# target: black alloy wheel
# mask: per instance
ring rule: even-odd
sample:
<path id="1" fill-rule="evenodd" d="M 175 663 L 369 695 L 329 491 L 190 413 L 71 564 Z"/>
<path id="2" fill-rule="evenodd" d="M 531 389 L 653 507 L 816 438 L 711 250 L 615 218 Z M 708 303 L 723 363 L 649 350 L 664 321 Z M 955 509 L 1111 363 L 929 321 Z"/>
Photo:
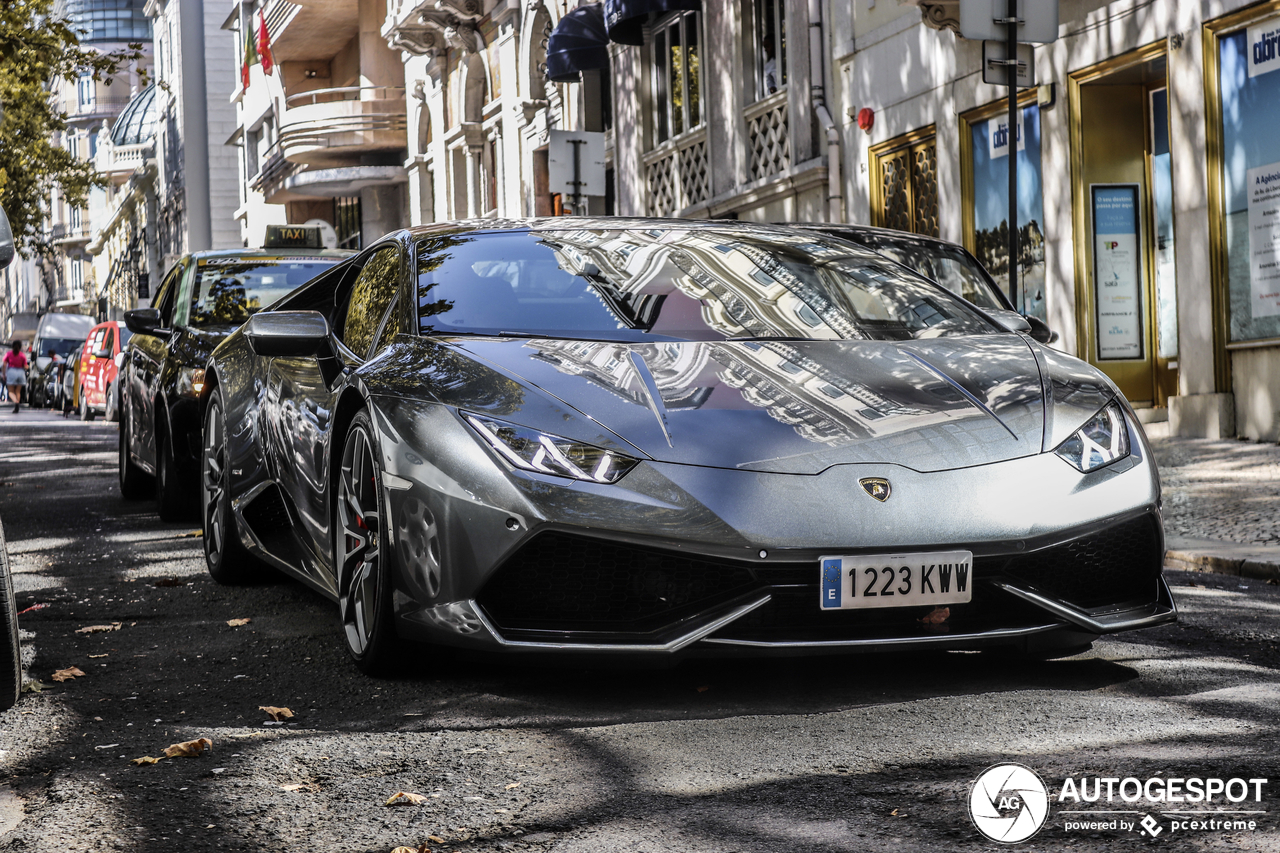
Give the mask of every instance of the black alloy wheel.
<path id="1" fill-rule="evenodd" d="M 225 585 L 245 583 L 250 580 L 258 563 L 243 546 L 236 531 L 230 497 L 226 425 L 220 392 L 215 390 L 210 399 L 205 418 L 204 445 L 202 456 L 203 538 L 206 563 L 210 576 L 217 582 Z"/>
<path id="2" fill-rule="evenodd" d="M 12 707 L 18 700 L 21 689 L 21 648 L 18 630 L 16 603 L 6 543 L 2 528 L 0 528 L 0 642 L 5 646 L 0 652 L 0 711 Z"/>
<path id="3" fill-rule="evenodd" d="M 157 514 L 162 521 L 169 522 L 183 521 L 193 517 L 192 504 L 195 496 L 192 489 L 187 488 L 178 466 L 174 451 L 174 440 L 171 434 L 157 430 L 157 463 L 156 490 Z"/>
<path id="4" fill-rule="evenodd" d="M 130 419 L 126 416 L 122 416 L 119 435 L 118 476 L 122 497 L 127 500 L 142 500 L 155 494 L 155 484 L 153 478 L 133 462 L 129 449 L 130 433 Z"/>
<path id="5" fill-rule="evenodd" d="M 80 394 L 80 399 L 79 403 L 80 407 L 79 416 L 81 421 L 89 422 L 95 420 L 95 414 L 89 405 L 87 399 L 87 392 L 82 388 Z"/>
<path id="6" fill-rule="evenodd" d="M 395 652 L 396 639 L 392 616 L 389 562 L 395 548 L 383 548 L 383 503 L 373 428 L 367 412 L 361 411 L 353 419 L 347 433 L 337 477 L 334 520 L 336 565 L 340 611 L 348 654 L 362 671 L 372 675 L 386 671 Z"/>

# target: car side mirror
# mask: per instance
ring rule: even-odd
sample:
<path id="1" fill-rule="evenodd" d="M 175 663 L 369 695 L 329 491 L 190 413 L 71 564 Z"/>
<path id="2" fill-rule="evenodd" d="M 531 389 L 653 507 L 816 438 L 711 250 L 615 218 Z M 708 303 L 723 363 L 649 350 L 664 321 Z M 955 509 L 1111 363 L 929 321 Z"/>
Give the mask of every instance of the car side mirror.
<path id="1" fill-rule="evenodd" d="M 316 358 L 322 377 L 327 385 L 332 386 L 343 370 L 343 365 L 333 345 L 328 321 L 320 311 L 266 311 L 252 315 L 242 328 L 253 352 L 259 356 L 278 357 Z"/>
<path id="2" fill-rule="evenodd" d="M 8 268 L 15 255 L 15 247 L 10 225 L 6 214 L 0 208 L 0 269 Z"/>
<path id="3" fill-rule="evenodd" d="M 154 308 L 141 308 L 124 312 L 124 319 L 126 327 L 135 334 L 159 336 L 167 335 L 170 331 L 163 327 L 163 319 L 158 310 Z"/>
<path id="4" fill-rule="evenodd" d="M 1044 321 L 1033 315 L 1024 315 L 1031 328 L 1029 335 L 1038 342 L 1044 344 L 1051 344 L 1057 341 L 1059 337 L 1058 333 L 1050 328 Z"/>
<path id="5" fill-rule="evenodd" d="M 1000 309 L 987 309 L 986 313 L 999 325 L 1007 331 L 1018 333 L 1028 333 L 1032 331 L 1032 326 L 1025 317 L 1015 311 Z"/>
<path id="6" fill-rule="evenodd" d="M 111 349 L 103 348 L 93 353 L 95 359 L 110 359 L 112 356 Z"/>
<path id="7" fill-rule="evenodd" d="M 330 340 L 330 329 L 326 318 L 319 311 L 279 311 L 275 312 L 260 312 L 250 317 L 244 327 L 244 332 L 252 349 L 257 355 L 271 357 L 332 357 L 333 352 Z"/>

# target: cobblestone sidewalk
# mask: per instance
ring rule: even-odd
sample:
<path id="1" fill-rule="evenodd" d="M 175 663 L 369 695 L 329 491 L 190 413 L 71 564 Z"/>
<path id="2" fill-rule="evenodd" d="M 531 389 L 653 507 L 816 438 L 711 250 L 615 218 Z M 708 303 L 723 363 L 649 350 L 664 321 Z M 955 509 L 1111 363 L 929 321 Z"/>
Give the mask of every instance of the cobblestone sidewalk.
<path id="1" fill-rule="evenodd" d="M 1280 580 L 1280 445 L 1230 439 L 1216 440 L 1167 437 L 1163 423 L 1149 426 L 1148 433 L 1160 471 L 1164 497 L 1164 519 L 1168 551 L 1165 564 L 1176 568 L 1214 571 Z"/>

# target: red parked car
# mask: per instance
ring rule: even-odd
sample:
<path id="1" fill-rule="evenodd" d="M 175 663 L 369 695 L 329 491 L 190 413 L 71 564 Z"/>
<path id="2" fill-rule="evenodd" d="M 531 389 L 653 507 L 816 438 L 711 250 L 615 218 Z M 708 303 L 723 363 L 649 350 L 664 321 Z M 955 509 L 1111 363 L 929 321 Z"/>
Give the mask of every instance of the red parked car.
<path id="1" fill-rule="evenodd" d="M 80 391 L 77 403 L 82 420 L 93 420 L 97 413 L 107 413 L 109 396 L 115 392 L 114 386 L 120 361 L 119 357 L 127 344 L 131 334 L 122 324 L 115 321 L 107 321 L 94 327 L 86 338 L 82 353 Z"/>

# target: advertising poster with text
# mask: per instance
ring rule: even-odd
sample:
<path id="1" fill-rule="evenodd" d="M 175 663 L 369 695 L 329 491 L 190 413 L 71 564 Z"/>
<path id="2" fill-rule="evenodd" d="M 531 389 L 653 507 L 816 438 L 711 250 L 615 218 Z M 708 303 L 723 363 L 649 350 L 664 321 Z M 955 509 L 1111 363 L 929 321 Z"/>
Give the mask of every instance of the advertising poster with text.
<path id="1" fill-rule="evenodd" d="M 1094 238 L 1095 298 L 1098 329 L 1098 360 L 1139 359 L 1143 357 L 1141 274 L 1138 236 L 1137 185 L 1092 187 Z"/>

